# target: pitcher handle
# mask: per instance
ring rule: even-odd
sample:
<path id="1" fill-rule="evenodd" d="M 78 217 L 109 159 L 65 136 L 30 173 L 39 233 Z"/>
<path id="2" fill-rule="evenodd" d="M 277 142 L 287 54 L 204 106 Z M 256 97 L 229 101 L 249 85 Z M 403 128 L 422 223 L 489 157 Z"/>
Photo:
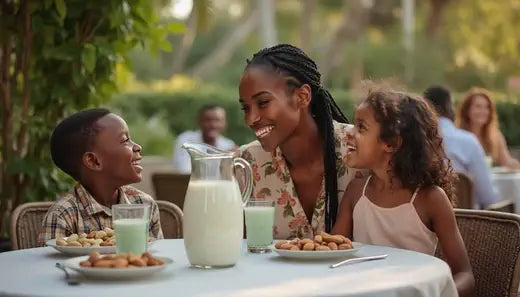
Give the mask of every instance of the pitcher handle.
<path id="1" fill-rule="evenodd" d="M 245 174 L 245 187 L 243 193 L 242 191 L 242 195 L 243 205 L 245 206 L 251 196 L 253 188 L 253 177 L 252 170 L 250 164 L 244 159 L 239 157 L 235 157 L 233 161 L 233 166 L 237 166 L 242 168 Z"/>

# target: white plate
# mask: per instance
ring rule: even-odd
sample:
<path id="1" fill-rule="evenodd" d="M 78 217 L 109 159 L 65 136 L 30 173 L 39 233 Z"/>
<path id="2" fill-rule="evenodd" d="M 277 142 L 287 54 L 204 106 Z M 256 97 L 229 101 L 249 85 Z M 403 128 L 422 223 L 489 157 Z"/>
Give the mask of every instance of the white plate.
<path id="1" fill-rule="evenodd" d="M 91 251 L 97 250 L 101 254 L 107 254 L 116 253 L 116 246 L 83 247 L 69 246 L 61 246 L 56 244 L 56 239 L 51 239 L 46 242 L 46 245 L 52 247 L 57 250 L 65 254 L 78 256 L 83 255 L 89 255 Z M 152 246 L 156 240 L 152 240 L 152 241 L 148 243 L 148 247 Z"/>
<path id="2" fill-rule="evenodd" d="M 301 251 L 303 250 L 296 251 L 277 249 L 273 245 L 272 250 L 277 253 L 281 256 L 286 258 L 306 260 L 320 260 L 340 258 L 344 258 L 356 253 L 362 246 L 362 244 L 357 242 L 353 242 L 353 248 L 346 250 L 322 251 Z"/>
<path id="3" fill-rule="evenodd" d="M 174 262 L 172 259 L 164 257 L 156 257 L 165 261 L 165 264 L 156 266 L 151 266 L 131 268 L 105 268 L 83 267 L 79 265 L 80 262 L 88 259 L 88 256 L 70 258 L 63 263 L 66 267 L 76 271 L 82 274 L 87 278 L 109 280 L 120 280 L 131 279 L 146 278 L 163 270 Z"/>

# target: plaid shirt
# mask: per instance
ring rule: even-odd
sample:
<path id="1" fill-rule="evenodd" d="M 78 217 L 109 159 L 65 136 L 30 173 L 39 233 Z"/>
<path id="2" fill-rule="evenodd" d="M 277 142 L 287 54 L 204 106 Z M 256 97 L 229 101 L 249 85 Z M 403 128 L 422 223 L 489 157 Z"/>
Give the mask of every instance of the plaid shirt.
<path id="1" fill-rule="evenodd" d="M 47 240 L 55 238 L 64 237 L 74 233 L 78 234 L 101 230 L 106 227 L 112 228 L 112 218 L 111 209 L 97 202 L 81 184 L 77 184 L 73 189 L 73 191 L 58 199 L 54 205 L 47 212 L 42 223 L 38 239 L 40 246 L 43 246 Z M 160 216 L 158 207 L 153 198 L 147 194 L 132 187 L 128 186 L 124 186 L 119 189 L 118 199 L 119 203 L 134 204 L 148 204 L 151 206 L 150 213 L 150 222 L 149 226 L 150 236 L 158 239 L 162 239 L 163 235 L 160 223 Z"/>

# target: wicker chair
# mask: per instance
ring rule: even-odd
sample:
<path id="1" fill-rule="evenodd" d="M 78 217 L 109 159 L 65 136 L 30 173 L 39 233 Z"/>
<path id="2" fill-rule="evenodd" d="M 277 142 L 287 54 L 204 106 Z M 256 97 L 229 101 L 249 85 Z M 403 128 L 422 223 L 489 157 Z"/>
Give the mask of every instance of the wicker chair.
<path id="1" fill-rule="evenodd" d="M 190 175 L 179 174 L 171 173 L 156 173 L 152 175 L 152 180 L 157 200 L 162 200 L 169 201 L 173 203 L 182 209 L 183 207 L 185 196 L 189 181 Z"/>
<path id="2" fill-rule="evenodd" d="M 502 212 L 511 213 L 515 213 L 515 204 L 513 201 L 509 200 L 505 200 L 503 201 L 499 201 L 499 202 L 488 205 L 484 208 L 485 210 Z"/>
<path id="3" fill-rule="evenodd" d="M 497 296 L 504 297 L 510 297 L 517 296 L 519 287 L 520 275 L 520 216 L 515 214 L 503 213 L 491 211 L 477 210 L 455 209 L 455 213 L 458 226 L 466 247 L 475 278 L 475 292 L 474 296 L 491 297 Z M 441 250 L 438 248 L 436 252 L 437 257 L 444 259 Z"/>
<path id="4" fill-rule="evenodd" d="M 463 173 L 457 173 L 458 179 L 456 186 L 456 192 L 457 196 L 456 207 L 464 209 L 474 209 L 474 187 L 472 179 L 467 175 Z"/>
<path id="5" fill-rule="evenodd" d="M 20 205 L 12 212 L 10 225 L 11 249 L 14 250 L 38 247 L 38 236 L 42 223 L 44 217 L 47 211 L 54 203 L 53 201 L 49 201 L 45 202 L 31 202 Z"/>
<path id="6" fill-rule="evenodd" d="M 182 238 L 183 236 L 182 232 L 183 228 L 183 214 L 180 208 L 171 202 L 167 201 L 156 200 L 159 210 L 160 214 L 161 226 L 163 233 L 165 239 Z"/>

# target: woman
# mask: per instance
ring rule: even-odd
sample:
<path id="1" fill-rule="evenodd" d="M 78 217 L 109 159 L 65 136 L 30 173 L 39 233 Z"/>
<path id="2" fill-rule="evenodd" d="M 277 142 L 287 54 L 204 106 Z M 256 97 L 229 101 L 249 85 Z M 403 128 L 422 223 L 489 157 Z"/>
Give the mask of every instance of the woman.
<path id="1" fill-rule="evenodd" d="M 239 91 L 245 122 L 255 133 L 258 140 L 239 148 L 243 157 L 251 163 L 254 173 L 254 182 L 253 199 L 276 200 L 274 238 L 312 237 L 315 232 L 330 231 L 336 219 L 339 201 L 347 185 L 355 177 L 355 171 L 345 166 L 347 148 L 346 141 L 346 133 L 351 127 L 328 91 L 323 88 L 320 81 L 321 76 L 314 61 L 301 50 L 291 45 L 281 44 L 258 52 L 248 61 L 240 82 Z"/>
<path id="2" fill-rule="evenodd" d="M 495 105 L 487 91 L 473 87 L 466 95 L 459 109 L 458 122 L 459 127 L 475 134 L 479 140 L 486 153 L 492 160 L 494 164 L 512 169 L 520 169 L 520 162 L 512 157 L 508 150 L 505 138 L 498 128 L 498 120 Z"/>

